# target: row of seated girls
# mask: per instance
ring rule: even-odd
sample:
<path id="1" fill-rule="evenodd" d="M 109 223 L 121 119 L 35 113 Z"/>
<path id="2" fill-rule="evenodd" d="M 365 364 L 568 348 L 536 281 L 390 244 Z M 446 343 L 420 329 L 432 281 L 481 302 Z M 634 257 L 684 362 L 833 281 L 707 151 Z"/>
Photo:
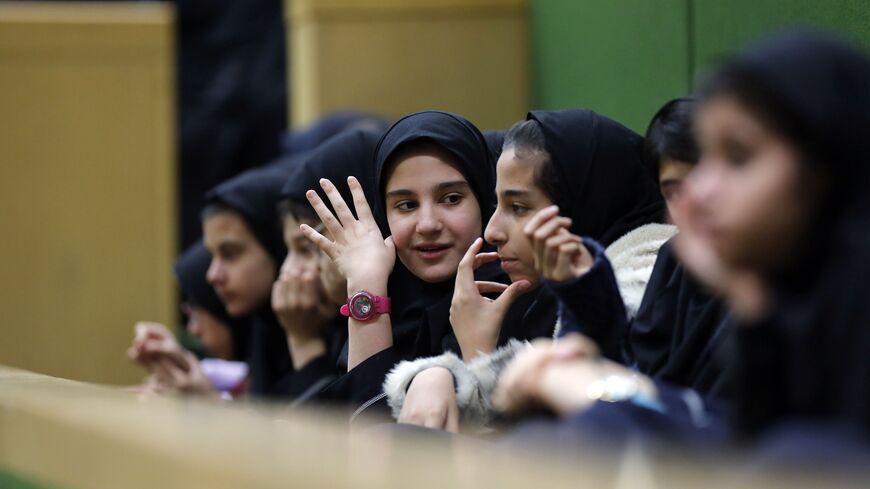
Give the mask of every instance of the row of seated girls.
<path id="1" fill-rule="evenodd" d="M 599 437 L 616 443 L 629 436 L 688 446 L 789 447 L 795 457 L 821 447 L 861 447 L 870 421 L 870 302 L 862 281 L 870 261 L 870 61 L 858 48 L 825 34 L 795 30 L 770 38 L 726 62 L 692 95 L 670 101 L 655 114 L 644 138 L 613 120 L 586 109 L 534 111 L 508 129 L 484 134 L 460 115 L 438 111 L 414 112 L 385 127 L 351 127 L 313 147 L 227 181 L 207 193 L 202 214 L 204 239 L 180 256 L 175 271 L 189 305 L 189 332 L 199 337 L 212 358 L 202 360 L 183 349 L 165 327 L 139 323 L 128 355 L 150 372 L 143 390 L 229 398 L 247 396 L 310 406 L 344 406 L 353 424 L 389 420 L 435 430 L 496 439 L 583 447 Z"/>

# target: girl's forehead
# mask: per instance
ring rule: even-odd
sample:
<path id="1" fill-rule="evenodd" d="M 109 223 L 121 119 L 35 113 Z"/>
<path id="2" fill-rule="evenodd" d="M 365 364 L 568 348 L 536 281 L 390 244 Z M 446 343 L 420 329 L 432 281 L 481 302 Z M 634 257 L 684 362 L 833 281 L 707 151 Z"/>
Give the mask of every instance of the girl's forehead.
<path id="1" fill-rule="evenodd" d="M 432 154 L 419 154 L 408 157 L 397 164 L 386 181 L 386 191 L 389 192 L 394 189 L 410 187 L 417 188 L 424 188 L 434 186 L 448 182 L 468 182 L 465 176 L 460 170 L 458 165 L 453 162 Z"/>

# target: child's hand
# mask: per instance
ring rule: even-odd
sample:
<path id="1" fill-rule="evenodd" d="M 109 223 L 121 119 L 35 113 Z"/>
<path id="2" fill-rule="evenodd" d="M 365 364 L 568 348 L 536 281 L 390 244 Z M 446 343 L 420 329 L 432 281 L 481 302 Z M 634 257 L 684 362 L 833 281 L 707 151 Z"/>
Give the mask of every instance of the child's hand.
<path id="1" fill-rule="evenodd" d="M 479 354 L 492 352 L 496 346 L 502 322 L 508 308 L 519 295 L 527 291 L 530 285 L 529 281 L 521 280 L 510 285 L 484 281 L 475 281 L 474 270 L 483 264 L 498 259 L 497 253 L 479 253 L 484 240 L 477 238 L 465 254 L 458 267 L 455 287 L 450 309 L 450 321 L 459 343 L 465 361 L 469 361 Z M 495 300 L 484 297 L 481 293 L 501 292 L 500 296 Z"/>
<path id="2" fill-rule="evenodd" d="M 558 216 L 559 209 L 557 206 L 550 206 L 537 212 L 524 227 L 524 233 L 532 243 L 534 252 L 536 270 L 541 273 L 544 278 L 556 282 L 563 282 L 578 278 L 588 272 L 592 267 L 594 260 L 591 254 L 582 243 L 582 238 L 567 231 L 571 224 L 571 219 Z"/>

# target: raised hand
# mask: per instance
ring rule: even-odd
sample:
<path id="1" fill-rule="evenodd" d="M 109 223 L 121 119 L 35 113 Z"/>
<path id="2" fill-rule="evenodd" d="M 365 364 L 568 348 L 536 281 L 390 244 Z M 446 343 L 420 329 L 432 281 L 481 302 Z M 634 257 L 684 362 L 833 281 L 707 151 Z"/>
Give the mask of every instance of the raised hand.
<path id="1" fill-rule="evenodd" d="M 534 252 L 536 270 L 540 272 L 545 279 L 557 282 L 562 282 L 578 278 L 590 270 L 594 262 L 593 257 L 582 243 L 582 238 L 571 233 L 568 229 L 571 224 L 571 219 L 557 215 L 560 209 L 556 206 L 550 206 L 539 211 L 531 218 L 524 228 L 524 233 L 532 243 Z"/>
<path id="2" fill-rule="evenodd" d="M 469 361 L 481 353 L 488 353 L 495 350 L 503 318 L 516 297 L 529 290 L 531 284 L 524 279 L 509 285 L 485 281 L 475 281 L 474 272 L 481 265 L 498 259 L 497 253 L 479 253 L 484 239 L 478 238 L 472 244 L 459 263 L 454 291 L 450 309 L 450 321 L 460 346 L 464 360 Z M 499 297 L 494 300 L 483 296 L 482 293 L 500 293 Z"/>
<path id="3" fill-rule="evenodd" d="M 354 216 L 333 184 L 327 179 L 321 179 L 321 185 L 336 212 L 331 212 L 315 191 L 309 190 L 306 196 L 334 242 L 306 224 L 301 226 L 302 233 L 317 245 L 333 262 L 340 273 L 347 281 L 347 297 L 363 289 L 375 295 L 387 296 L 387 282 L 395 264 L 396 250 L 391 237 L 384 239 L 367 203 L 362 188 L 355 177 L 349 177 L 347 181 L 353 197 L 353 202 L 358 218 Z M 354 318 L 348 318 L 348 369 L 351 370 L 374 354 L 392 346 L 392 330 L 389 315 L 381 314 L 361 328 Z"/>
<path id="4" fill-rule="evenodd" d="M 327 179 L 322 179 L 320 183 L 335 211 L 335 215 L 331 212 L 315 191 L 309 190 L 305 195 L 334 240 L 332 241 L 305 224 L 301 225 L 302 232 L 318 246 L 336 265 L 339 271 L 348 281 L 349 289 L 359 284 L 376 283 L 386 285 L 387 279 L 395 266 L 396 253 L 392 238 L 384 239 L 373 217 L 360 185 L 355 177 L 349 177 L 348 182 L 353 198 L 353 202 L 358 218 L 355 217 L 334 185 Z"/>

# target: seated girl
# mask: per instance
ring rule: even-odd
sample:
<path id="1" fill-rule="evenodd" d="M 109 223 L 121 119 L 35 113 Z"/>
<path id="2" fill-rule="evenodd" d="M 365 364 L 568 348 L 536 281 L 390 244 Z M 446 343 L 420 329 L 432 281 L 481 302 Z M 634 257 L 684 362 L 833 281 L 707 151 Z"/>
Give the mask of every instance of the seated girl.
<path id="1" fill-rule="evenodd" d="M 686 182 L 674 216 L 682 227 L 674 246 L 680 259 L 698 278 L 721 293 L 731 308 L 736 328 L 728 359 L 733 391 L 726 399 L 731 406 L 726 426 L 731 439 L 762 444 L 766 437 L 799 425 L 804 432 L 826 433 L 827 429 L 806 429 L 849 426 L 853 433 L 867 433 L 870 426 L 870 370 L 866 353 L 870 343 L 865 290 L 861 285 L 870 264 L 868 241 L 870 165 L 870 60 L 857 49 L 834 39 L 804 33 L 791 33 L 769 40 L 726 64 L 707 84 L 702 94 L 696 122 L 701 158 Z M 550 427 L 550 439 L 570 437 L 582 444 L 607 415 L 620 419 L 606 426 L 662 438 L 675 437 L 681 441 L 714 425 L 709 403 L 665 382 L 655 381 L 617 364 L 558 344 L 540 345 L 507 369 L 497 390 L 494 403 L 504 412 L 520 412 L 542 406 L 566 419 Z M 827 450 L 826 442 L 820 438 L 791 448 L 810 452 Z"/>
<path id="2" fill-rule="evenodd" d="M 663 204 L 655 184 L 641 164 L 642 139 L 628 129 L 588 110 L 572 110 L 553 112 L 532 112 L 528 120 L 517 124 L 504 136 L 504 147 L 497 165 L 497 208 L 486 229 L 486 240 L 498 247 L 498 253 L 475 255 L 481 244 L 469 250 L 458 274 L 450 321 L 459 339 L 464 362 L 452 354 L 400 364 L 389 376 L 385 388 L 398 421 L 438 428 L 457 428 L 457 414 L 465 423 L 480 426 L 492 417 L 490 394 L 502 366 L 524 345 L 515 342 L 493 355 L 494 340 L 514 315 L 552 324 L 556 318 L 557 303 L 548 287 L 541 287 L 542 275 L 536 268 L 541 252 L 524 229 L 538 212 L 549 220 L 539 227 L 544 236 L 553 236 L 552 245 L 569 249 L 580 259 L 576 267 L 587 270 L 595 260 L 604 277 L 613 276 L 601 245 L 577 237 L 581 233 L 604 241 L 619 272 L 621 287 L 632 312 L 636 308 L 660 245 L 674 234 L 674 227 L 655 223 L 662 219 Z M 477 263 L 498 259 L 515 284 L 526 283 L 542 303 L 545 297 L 549 304 L 549 317 L 529 309 L 512 309 L 506 313 L 475 292 L 465 270 Z M 624 309 L 616 285 L 593 292 L 601 310 L 615 303 Z M 559 310 L 560 326 L 575 323 L 564 318 L 571 310 Z M 606 331 L 607 324 L 592 323 L 588 325 Z M 567 211 L 562 217 L 554 202 Z"/>
<path id="3" fill-rule="evenodd" d="M 187 249 L 175 262 L 175 273 L 186 300 L 184 309 L 188 333 L 200 340 L 206 353 L 212 357 L 199 361 L 192 353 L 185 351 L 169 330 L 162 324 L 141 322 L 136 325 L 133 344 L 128 351 L 128 357 L 144 366 L 151 374 L 145 386 L 150 392 L 198 395 L 214 395 L 218 393 L 237 395 L 244 391 L 248 368 L 244 361 L 246 356 L 250 326 L 246 320 L 231 318 L 205 277 L 211 258 L 200 240 Z"/>
<path id="4" fill-rule="evenodd" d="M 334 210 L 334 214 L 313 189 L 307 196 L 330 238 L 303 224 L 302 229 L 334 262 L 347 281 L 348 304 L 342 310 L 348 317 L 348 372 L 322 392 L 322 398 L 352 402 L 358 408 L 357 414 L 376 404 L 383 404 L 382 383 L 387 372 L 400 360 L 460 349 L 448 319 L 457 268 L 465 252 L 481 234 L 494 206 L 493 161 L 483 136 L 470 122 L 452 113 L 426 111 L 404 117 L 393 125 L 378 143 L 372 180 L 367 184 L 374 197 L 374 211 L 369 205 L 358 178 L 348 178 L 356 215 L 348 206 L 332 182 L 323 179 L 321 185 Z M 489 282 L 505 281 L 497 267 L 483 266 L 477 276 Z M 494 288 L 503 292 L 505 307 L 521 292 L 521 285 Z M 524 330 L 520 323 L 514 332 L 522 337 L 550 334 L 551 324 L 538 333 Z"/>

